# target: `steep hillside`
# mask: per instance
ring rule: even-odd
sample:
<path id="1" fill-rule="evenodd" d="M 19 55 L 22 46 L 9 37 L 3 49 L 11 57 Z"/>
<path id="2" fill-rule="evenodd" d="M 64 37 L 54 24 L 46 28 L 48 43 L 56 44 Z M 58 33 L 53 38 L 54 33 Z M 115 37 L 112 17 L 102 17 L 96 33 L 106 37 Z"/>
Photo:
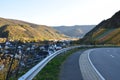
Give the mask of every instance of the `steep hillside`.
<path id="1" fill-rule="evenodd" d="M 83 41 L 83 42 L 87 43 L 98 44 L 115 44 L 120 45 L 120 11 L 118 11 L 118 12 L 114 14 L 111 18 L 108 19 L 103 21 L 94 28 L 84 36 Z"/>
<path id="2" fill-rule="evenodd" d="M 62 34 L 61 34 L 52 28 L 51 28 L 47 26 L 41 25 L 37 25 L 35 24 L 22 21 L 9 19 L 0 18 L 0 42 L 5 41 L 7 39 L 8 39 L 12 41 L 16 40 L 27 41 L 34 41 L 49 40 L 54 40 L 66 38 L 66 36 Z"/>
<path id="3" fill-rule="evenodd" d="M 53 28 L 55 29 L 61 33 L 62 33 L 68 36 L 76 38 L 81 38 L 89 31 L 96 26 L 94 25 L 77 25 L 73 26 L 58 26 Z"/>

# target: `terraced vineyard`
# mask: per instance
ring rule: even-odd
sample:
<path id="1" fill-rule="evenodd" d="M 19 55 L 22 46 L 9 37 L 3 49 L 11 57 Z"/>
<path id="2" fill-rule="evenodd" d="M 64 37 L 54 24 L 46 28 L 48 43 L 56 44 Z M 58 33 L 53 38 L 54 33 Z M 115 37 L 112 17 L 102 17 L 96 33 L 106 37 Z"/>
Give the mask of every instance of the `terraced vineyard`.
<path id="1" fill-rule="evenodd" d="M 105 37 L 111 33 L 112 33 L 112 31 L 116 30 L 114 29 L 101 29 L 99 32 L 98 30 L 99 34 L 96 33 L 95 39 L 98 40 L 99 40 Z"/>
<path id="2" fill-rule="evenodd" d="M 116 13 L 110 18 L 106 20 L 104 20 L 100 23 L 94 28 L 92 30 L 86 34 L 81 42 L 83 41 L 83 43 L 92 44 L 109 44 L 116 45 L 120 45 L 120 11 L 119 11 Z"/>

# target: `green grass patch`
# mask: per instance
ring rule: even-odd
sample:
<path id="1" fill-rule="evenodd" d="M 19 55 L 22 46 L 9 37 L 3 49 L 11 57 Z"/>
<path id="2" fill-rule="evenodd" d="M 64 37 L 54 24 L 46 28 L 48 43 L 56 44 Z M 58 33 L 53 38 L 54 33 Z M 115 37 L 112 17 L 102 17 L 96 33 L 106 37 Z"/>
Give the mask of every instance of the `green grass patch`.
<path id="1" fill-rule="evenodd" d="M 81 49 L 79 48 L 75 48 L 77 49 L 73 49 L 66 52 L 57 56 L 48 63 L 42 70 L 42 72 L 41 70 L 33 80 L 58 80 L 60 71 L 60 68 L 61 66 L 68 56 L 69 56 L 73 53 Z"/>

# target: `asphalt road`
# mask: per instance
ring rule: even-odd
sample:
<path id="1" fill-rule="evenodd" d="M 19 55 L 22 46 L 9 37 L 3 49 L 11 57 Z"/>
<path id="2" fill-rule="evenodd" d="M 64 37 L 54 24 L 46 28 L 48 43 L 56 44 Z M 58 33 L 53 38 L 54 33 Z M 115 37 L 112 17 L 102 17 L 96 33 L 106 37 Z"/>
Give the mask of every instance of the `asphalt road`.
<path id="1" fill-rule="evenodd" d="M 65 61 L 61 67 L 61 70 L 59 80 L 83 80 L 82 77 L 80 70 L 79 63 L 79 58 L 83 51 L 79 51 L 69 56 L 66 61 Z"/>
<path id="2" fill-rule="evenodd" d="M 93 64 L 96 68 L 106 80 L 120 80 L 120 48 L 100 48 L 93 50 L 90 54 L 90 56 L 89 56 Z"/>

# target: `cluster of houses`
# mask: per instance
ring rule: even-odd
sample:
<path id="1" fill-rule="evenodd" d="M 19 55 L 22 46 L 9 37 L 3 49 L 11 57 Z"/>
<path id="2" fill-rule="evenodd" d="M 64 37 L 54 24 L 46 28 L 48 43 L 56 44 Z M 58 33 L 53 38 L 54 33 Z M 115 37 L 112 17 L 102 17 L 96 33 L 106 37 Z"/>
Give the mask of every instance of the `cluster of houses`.
<path id="1" fill-rule="evenodd" d="M 61 41 L 57 42 L 54 42 L 51 44 L 37 45 L 37 43 L 26 43 L 10 42 L 8 41 L 5 43 L 0 44 L 0 71 L 7 71 L 9 67 L 9 64 L 10 66 L 12 62 L 12 72 L 13 71 L 20 67 L 24 67 L 29 66 L 33 63 L 35 63 L 35 61 L 39 61 L 43 59 L 47 56 L 50 55 L 56 51 L 61 49 L 67 46 L 68 44 L 69 43 L 64 41 L 60 42 Z M 12 59 L 14 59 L 13 62 L 12 61 Z M 2 73 L 0 72 L 0 73 L 1 75 Z"/>

